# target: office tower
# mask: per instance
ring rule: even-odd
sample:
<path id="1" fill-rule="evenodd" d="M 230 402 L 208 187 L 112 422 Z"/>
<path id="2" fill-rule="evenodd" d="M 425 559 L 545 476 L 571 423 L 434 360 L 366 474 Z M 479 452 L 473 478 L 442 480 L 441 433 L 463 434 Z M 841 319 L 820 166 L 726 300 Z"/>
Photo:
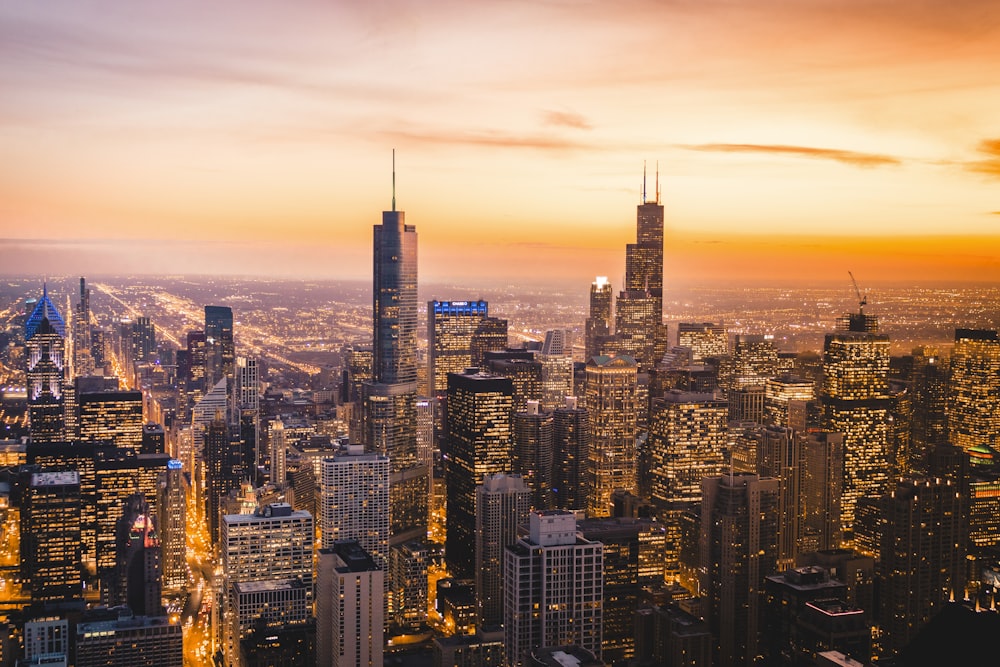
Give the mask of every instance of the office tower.
<path id="1" fill-rule="evenodd" d="M 480 322 L 471 340 L 471 367 L 480 367 L 484 365 L 487 352 L 499 352 L 508 349 L 508 320 L 492 317 L 485 317 Z"/>
<path id="2" fill-rule="evenodd" d="M 546 332 L 546 337 L 540 352 L 536 357 L 541 366 L 541 394 L 540 401 L 544 411 L 550 411 L 563 405 L 566 397 L 574 395 L 573 388 L 574 367 L 570 334 L 568 330 L 557 329 Z"/>
<path id="3" fill-rule="evenodd" d="M 825 335 L 821 399 L 824 429 L 844 434 L 844 481 L 841 512 L 842 525 L 845 541 L 852 539 L 855 517 L 855 509 L 860 498 L 880 496 L 884 492 L 888 478 L 890 403 L 888 391 L 889 343 L 888 336 L 864 330 L 843 330 Z M 873 316 L 853 315 L 851 321 L 857 326 L 873 326 Z"/>
<path id="4" fill-rule="evenodd" d="M 1000 436 L 1000 338 L 995 330 L 956 329 L 954 346 L 951 357 L 951 379 L 948 406 L 948 423 L 951 444 L 960 447 L 967 452 L 975 448 L 990 448 L 996 445 Z"/>
<path id="5" fill-rule="evenodd" d="M 948 415 L 949 381 L 949 360 L 942 357 L 936 348 L 922 347 L 913 351 L 912 391 L 911 458 L 912 473 L 927 474 L 927 459 L 935 447 L 949 443 Z"/>
<path id="6" fill-rule="evenodd" d="M 496 375 L 510 378 L 513 384 L 513 405 L 515 412 L 523 411 L 529 400 L 540 401 L 542 394 L 542 376 L 543 368 L 541 362 L 535 358 L 535 350 L 509 349 L 504 351 L 486 352 L 483 366 L 490 372 Z"/>
<path id="7" fill-rule="evenodd" d="M 165 431 L 162 425 L 154 423 L 148 423 L 143 426 L 140 452 L 150 454 L 161 454 L 166 452 L 166 436 Z"/>
<path id="8" fill-rule="evenodd" d="M 314 629 L 310 612 L 308 590 L 300 579 L 279 579 L 263 581 L 233 582 L 228 593 L 229 606 L 225 611 L 225 621 L 229 635 L 236 638 L 237 648 L 231 664 L 247 667 L 265 664 L 301 664 L 314 644 Z M 272 662 L 267 659 L 290 654 L 294 662 Z M 297 656 L 293 651 L 297 648 L 301 651 Z"/>
<path id="9" fill-rule="evenodd" d="M 166 617 L 138 617 L 118 609 L 98 609 L 85 615 L 75 627 L 75 667 L 181 667 L 184 663 L 182 625 L 170 622 Z"/>
<path id="10" fill-rule="evenodd" d="M 724 389 L 735 390 L 752 386 L 764 386 L 768 380 L 779 374 L 778 352 L 773 342 L 773 336 L 751 335 L 736 335 L 732 354 L 723 364 L 723 370 L 719 372 L 724 378 Z"/>
<path id="11" fill-rule="evenodd" d="M 94 375 L 97 368 L 92 350 L 93 342 L 91 320 L 90 297 L 90 290 L 86 285 L 86 278 L 80 277 L 80 298 L 73 313 L 72 322 L 73 356 L 73 367 L 75 376 L 87 376 Z"/>
<path id="12" fill-rule="evenodd" d="M 799 432 L 805 432 L 807 428 L 818 424 L 813 424 L 816 396 L 813 381 L 786 374 L 768 379 L 765 384 L 765 403 L 764 410 L 765 422 L 772 425 L 791 428 Z"/>
<path id="13" fill-rule="evenodd" d="M 74 471 L 32 473 L 22 502 L 21 519 L 21 576 L 30 588 L 32 601 L 59 600 L 80 597 L 82 593 L 81 566 L 81 497 L 80 474 Z"/>
<path id="14" fill-rule="evenodd" d="M 591 444 L 588 460 L 588 516 L 610 516 L 610 493 L 618 489 L 634 492 L 636 488 L 637 370 L 636 361 L 628 356 L 598 356 L 588 361 L 586 368 L 586 403 L 590 418 Z"/>
<path id="15" fill-rule="evenodd" d="M 505 664 L 504 635 L 503 629 L 491 632 L 478 632 L 474 634 L 457 634 L 453 636 L 434 638 L 434 655 L 432 665 L 436 667 L 449 667 L 460 664 L 464 667 L 491 667 Z"/>
<path id="16" fill-rule="evenodd" d="M 510 667 L 526 666 L 528 653 L 539 647 L 576 644 L 600 656 L 602 641 L 603 606 L 603 545 L 584 539 L 578 532 L 574 514 L 568 511 L 554 510 L 541 512 L 532 512 L 529 516 L 529 534 L 504 550 L 504 580 L 505 601 L 504 610 L 505 644 L 507 663 Z"/>
<path id="17" fill-rule="evenodd" d="M 317 628 L 317 666 L 347 667 L 359 665 L 377 667 L 383 664 L 383 608 L 384 572 L 380 565 L 354 540 L 335 541 L 333 548 L 320 550 L 318 556 L 316 606 Z"/>
<path id="18" fill-rule="evenodd" d="M 270 475 L 269 479 L 270 483 L 281 486 L 286 485 L 286 463 L 287 445 L 283 420 L 278 415 L 268 424 L 268 438 L 270 453 Z"/>
<path id="19" fill-rule="evenodd" d="M 597 276 L 590 288 L 589 315 L 585 323 L 585 355 L 587 359 L 604 354 L 606 345 L 611 336 L 612 312 L 612 287 L 606 276 Z"/>
<path id="20" fill-rule="evenodd" d="M 32 309 L 25 326 L 25 342 L 27 363 L 26 372 L 27 395 L 31 437 L 33 442 L 57 442 L 63 439 L 64 418 L 63 413 L 63 394 L 66 335 L 65 323 L 47 293 L 47 287 L 43 287 L 43 296 Z"/>
<path id="21" fill-rule="evenodd" d="M 778 480 L 750 474 L 730 475 L 703 479 L 700 548 L 701 589 L 707 597 L 706 618 L 717 642 L 715 664 L 725 667 L 753 664 L 758 653 L 760 608 L 762 603 L 760 595 L 765 578 L 776 571 Z"/>
<path id="22" fill-rule="evenodd" d="M 513 385 L 509 378 L 480 373 L 470 374 L 452 374 L 448 376 L 447 411 L 447 434 L 448 456 L 445 470 L 447 486 L 446 553 L 451 574 L 461 578 L 473 576 L 475 550 L 475 487 L 484 476 L 512 472 L 512 435 L 511 430 Z"/>
<path id="23" fill-rule="evenodd" d="M 713 323 L 692 323 L 680 322 L 678 326 L 678 346 L 691 349 L 691 363 L 698 364 L 709 358 L 717 358 L 727 356 L 729 352 L 728 334 L 724 325 Z"/>
<path id="24" fill-rule="evenodd" d="M 96 370 L 100 370 L 104 371 L 107 365 L 106 345 L 107 337 L 107 331 L 97 328 L 92 328 L 91 333 L 91 352 Z"/>
<path id="25" fill-rule="evenodd" d="M 482 629 L 499 627 L 503 621 L 503 556 L 505 548 L 517 542 L 517 526 L 527 524 L 532 504 L 533 493 L 522 477 L 517 475 L 495 474 L 486 476 L 482 484 L 476 488 L 475 543 L 475 574 L 478 614 L 478 627 Z"/>
<path id="26" fill-rule="evenodd" d="M 161 602 L 162 592 L 162 556 L 161 543 L 149 505 L 140 493 L 127 497 L 116 528 L 117 551 L 116 556 L 117 575 L 112 583 L 110 598 L 114 605 L 125 603 L 136 616 L 160 616 L 164 613 Z"/>
<path id="27" fill-rule="evenodd" d="M 899 479 L 893 490 L 882 497 L 880 507 L 884 521 L 880 557 L 882 613 L 881 617 L 884 651 L 890 656 L 909 643 L 926 623 L 943 608 L 951 596 L 959 599 L 963 594 L 965 545 L 964 540 L 962 499 L 956 484 L 947 478 Z"/>
<path id="28" fill-rule="evenodd" d="M 541 412 L 538 401 L 528 400 L 526 411 L 514 413 L 513 446 L 513 471 L 521 476 L 532 492 L 532 507 L 539 510 L 551 508 L 553 483 L 552 476 L 554 460 L 554 418 L 551 412 Z"/>
<path id="29" fill-rule="evenodd" d="M 390 549 L 390 558 L 388 591 L 391 601 L 393 626 L 401 632 L 417 632 L 426 627 L 428 604 L 428 567 L 432 561 L 432 552 L 424 541 L 411 541 Z"/>
<path id="30" fill-rule="evenodd" d="M 240 485 L 249 475 L 249 458 L 242 441 L 232 433 L 228 424 L 224 421 L 223 414 L 220 410 L 214 420 L 210 422 L 205 432 L 204 454 L 205 466 L 205 508 L 210 540 L 216 544 L 219 538 L 222 500 Z"/>
<path id="31" fill-rule="evenodd" d="M 249 467 L 251 471 L 255 471 L 263 463 L 260 448 L 260 423 L 259 370 L 257 357 L 237 356 L 235 362 L 235 388 L 233 393 L 234 405 L 233 414 L 238 416 L 244 433 L 243 438 L 248 446 L 248 450 L 252 457 Z"/>
<path id="32" fill-rule="evenodd" d="M 186 538 L 186 486 L 182 462 L 174 459 L 168 461 L 166 470 L 159 479 L 158 518 L 162 555 L 163 585 L 167 590 L 180 590 L 187 584 Z"/>
<path id="33" fill-rule="evenodd" d="M 801 534 L 801 518 L 804 508 L 801 499 L 801 491 L 803 471 L 801 439 L 791 428 L 770 426 L 757 429 L 758 448 L 756 473 L 761 476 L 778 479 L 777 567 L 780 571 L 794 567 L 800 546 Z"/>
<path id="34" fill-rule="evenodd" d="M 713 640 L 707 625 L 702 619 L 683 610 L 675 602 L 651 607 L 642 607 L 636 611 L 636 655 L 640 664 L 673 665 L 688 667 L 698 667 L 711 665 Z"/>
<path id="35" fill-rule="evenodd" d="M 131 323 L 131 333 L 132 359 L 137 362 L 152 361 L 155 359 L 156 351 L 156 342 L 155 327 L 148 317 L 144 316 L 139 316 L 135 321 Z"/>
<path id="36" fill-rule="evenodd" d="M 143 433 L 143 396 L 141 391 L 111 391 L 113 392 L 81 393 L 77 396 L 79 415 L 78 421 L 80 442 L 108 442 L 118 447 L 134 450 L 137 454 L 142 451 Z"/>
<path id="37" fill-rule="evenodd" d="M 51 667 L 67 666 L 70 653 L 69 619 L 52 616 L 42 616 L 31 620 L 25 620 L 23 641 L 24 647 L 24 660 L 26 665 L 51 665 Z"/>
<path id="38" fill-rule="evenodd" d="M 345 539 L 355 540 L 375 559 L 384 570 L 388 568 L 390 527 L 389 516 L 390 463 L 388 457 L 375 453 L 364 453 L 362 445 L 349 445 L 334 456 L 322 458 L 318 498 L 318 517 L 322 548 L 332 549 L 334 541 Z"/>
<path id="39" fill-rule="evenodd" d="M 205 346 L 206 382 L 208 387 L 213 385 L 223 378 L 232 378 L 235 370 L 234 322 L 232 308 L 224 306 L 213 306 L 209 305 L 204 307 L 205 321 Z"/>
<path id="40" fill-rule="evenodd" d="M 635 657 L 635 639 L 634 616 L 643 588 L 660 588 L 664 581 L 664 550 L 666 534 L 663 526 L 653 519 L 616 518 L 586 519 L 578 522 L 577 527 L 584 539 L 603 545 L 603 570 L 604 574 L 602 658 L 606 664 L 626 664 Z"/>
<path id="41" fill-rule="evenodd" d="M 257 582 L 274 582 L 284 580 L 300 580 L 304 586 L 307 606 L 312 601 L 314 523 L 309 512 L 295 511 L 287 503 L 270 503 L 251 515 L 226 515 L 222 517 L 221 562 L 223 573 L 223 608 L 232 609 L 231 597 L 236 583 Z M 231 624 L 224 627 L 225 635 L 224 649 L 228 664 L 237 664 L 239 637 L 235 636 Z M 244 609 L 247 614 L 255 613 L 252 609 Z"/>
<path id="42" fill-rule="evenodd" d="M 663 230 L 664 212 L 659 200 L 658 177 L 655 201 L 646 200 L 645 182 L 643 186 L 642 201 L 637 208 L 637 242 L 626 246 L 626 267 L 625 284 L 616 304 L 616 319 L 615 334 L 618 353 L 633 356 L 644 371 L 653 369 L 666 350 L 666 330 L 663 324 Z"/>
<path id="43" fill-rule="evenodd" d="M 188 331 L 186 338 L 187 350 L 185 372 L 179 367 L 178 372 L 179 377 L 183 377 L 185 386 L 189 399 L 189 403 L 193 404 L 197 398 L 215 383 L 209 383 L 207 375 L 207 365 L 208 345 L 205 331 Z"/>
<path id="44" fill-rule="evenodd" d="M 472 339 L 483 319 L 488 317 L 488 304 L 485 300 L 471 301 L 444 301 L 432 300 L 427 303 L 428 323 L 428 352 L 430 389 L 432 395 L 443 395 L 447 390 L 447 374 L 452 373 L 461 373 L 472 365 Z M 506 333 L 504 343 L 506 347 Z"/>
<path id="45" fill-rule="evenodd" d="M 818 651 L 836 649 L 858 657 L 870 656 L 870 628 L 865 620 L 865 612 L 845 602 L 847 588 L 845 584 L 832 578 L 828 570 L 817 565 L 785 570 L 765 578 L 764 593 L 765 598 L 763 624 L 767 628 L 760 646 L 767 665 L 792 667 L 807 661 L 812 665 Z"/>
<path id="46" fill-rule="evenodd" d="M 553 411 L 553 447 L 554 451 L 552 482 L 553 507 L 559 509 L 582 509 L 586 507 L 586 496 L 587 488 L 586 475 L 591 435 L 588 410 L 579 407 L 575 396 L 565 398 L 565 404 Z"/>
<path id="47" fill-rule="evenodd" d="M 721 475 L 725 466 L 725 453 L 727 446 L 727 419 L 728 409 L 726 401 L 713 394 L 699 394 L 672 390 L 662 398 L 654 400 L 647 444 L 650 466 L 650 497 L 667 529 L 666 565 L 668 578 L 675 578 L 679 569 L 680 543 L 680 515 L 694 505 L 700 504 L 702 499 L 701 483 L 704 478 Z"/>
<path id="48" fill-rule="evenodd" d="M 810 433 L 805 437 L 801 445 L 802 453 L 801 510 L 802 534 L 801 551 L 806 552 L 833 549 L 840 545 L 842 532 L 841 501 L 844 482 L 844 437 L 839 433 L 818 431 Z"/>

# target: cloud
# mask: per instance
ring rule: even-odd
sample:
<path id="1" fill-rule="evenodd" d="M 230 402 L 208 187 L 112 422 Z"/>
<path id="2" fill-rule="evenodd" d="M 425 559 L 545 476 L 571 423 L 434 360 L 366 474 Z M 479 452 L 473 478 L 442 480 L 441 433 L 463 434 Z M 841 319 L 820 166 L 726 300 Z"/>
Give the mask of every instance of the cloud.
<path id="1" fill-rule="evenodd" d="M 544 123 L 547 125 L 560 126 L 574 129 L 587 130 L 592 129 L 592 125 L 581 115 L 573 112 L 564 112 L 548 110 L 544 112 Z"/>
<path id="2" fill-rule="evenodd" d="M 986 156 L 986 159 L 967 162 L 965 165 L 968 170 L 989 176 L 1000 178 L 1000 139 L 983 139 L 977 147 L 977 150 Z M 1000 212 L 994 212 L 994 214 L 1000 214 Z"/>
<path id="3" fill-rule="evenodd" d="M 680 147 L 689 150 L 712 152 L 757 153 L 773 154 L 834 161 L 854 166 L 868 168 L 886 166 L 894 166 L 902 164 L 902 160 L 889 155 L 842 150 L 801 146 L 761 144 L 726 144 L 717 144 L 680 145 Z"/>
<path id="4" fill-rule="evenodd" d="M 494 148 L 529 149 L 547 151 L 591 150 L 598 147 L 589 143 L 559 137 L 544 135 L 521 135 L 492 130 L 464 131 L 442 131 L 436 130 L 424 131 L 402 130 L 389 130 L 381 133 L 389 139 L 407 142 L 459 146 L 468 146 Z"/>

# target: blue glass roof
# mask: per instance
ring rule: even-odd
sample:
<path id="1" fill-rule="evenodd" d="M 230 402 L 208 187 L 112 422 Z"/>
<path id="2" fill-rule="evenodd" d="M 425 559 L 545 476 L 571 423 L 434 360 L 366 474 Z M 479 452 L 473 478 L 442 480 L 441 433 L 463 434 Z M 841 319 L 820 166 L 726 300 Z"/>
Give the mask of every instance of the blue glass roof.
<path id="1" fill-rule="evenodd" d="M 65 323 L 62 317 L 50 299 L 47 294 L 47 288 L 43 288 L 43 295 L 29 317 L 26 324 L 26 340 L 31 339 L 37 332 L 43 320 L 48 319 L 50 325 L 60 336 L 65 337 Z"/>

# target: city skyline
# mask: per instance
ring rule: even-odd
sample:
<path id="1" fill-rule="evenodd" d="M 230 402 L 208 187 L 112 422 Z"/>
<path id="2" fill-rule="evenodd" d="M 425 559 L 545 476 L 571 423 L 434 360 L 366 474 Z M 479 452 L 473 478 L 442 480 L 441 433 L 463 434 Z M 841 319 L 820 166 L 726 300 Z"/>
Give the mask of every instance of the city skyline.
<path id="1" fill-rule="evenodd" d="M 867 283 L 891 280 L 1000 280 L 999 140 L 997 118 L 1000 8 L 988 3 L 804 3 L 777 0 L 745 7 L 722 3 L 431 3 L 357 3 L 239 6 L 154 3 L 124 10 L 111 4 L 13 3 L 0 10 L 0 81 L 14 93 L 0 105 L 1 154 L 13 168 L 0 177 L 0 247 L 10 260 L 4 272 L 214 273 L 363 279 L 370 269 L 368 228 L 390 201 L 389 151 L 398 147 L 399 204 L 423 233 L 420 274 L 428 281 L 522 277 L 579 281 L 583 291 L 595 275 L 608 275 L 616 290 L 622 286 L 621 248 L 632 239 L 631 208 L 641 200 L 643 160 L 649 199 L 658 181 L 665 207 L 664 284 L 839 280 L 849 267 Z"/>

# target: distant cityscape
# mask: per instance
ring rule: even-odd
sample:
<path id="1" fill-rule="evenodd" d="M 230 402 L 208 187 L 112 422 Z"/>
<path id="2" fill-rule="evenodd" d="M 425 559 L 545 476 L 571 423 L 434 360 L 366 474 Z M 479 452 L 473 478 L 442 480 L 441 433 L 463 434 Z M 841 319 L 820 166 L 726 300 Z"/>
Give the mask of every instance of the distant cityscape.
<path id="1" fill-rule="evenodd" d="M 987 648 L 1000 625 L 996 609 L 1000 567 L 1000 286 L 874 286 L 845 269 L 843 284 L 823 287 L 674 288 L 665 277 L 664 211 L 657 186 L 636 208 L 636 240 L 625 247 L 622 278 L 598 276 L 591 285 L 466 287 L 418 282 L 417 231 L 393 201 L 373 230 L 373 275 L 350 283 L 169 276 L 7 277 L 0 284 L 0 522 L 4 535 L 0 561 L 0 665 L 222 665 L 226 667 L 364 665 L 645 667 L 767 665 L 924 665 L 947 655 L 957 664 Z"/>

